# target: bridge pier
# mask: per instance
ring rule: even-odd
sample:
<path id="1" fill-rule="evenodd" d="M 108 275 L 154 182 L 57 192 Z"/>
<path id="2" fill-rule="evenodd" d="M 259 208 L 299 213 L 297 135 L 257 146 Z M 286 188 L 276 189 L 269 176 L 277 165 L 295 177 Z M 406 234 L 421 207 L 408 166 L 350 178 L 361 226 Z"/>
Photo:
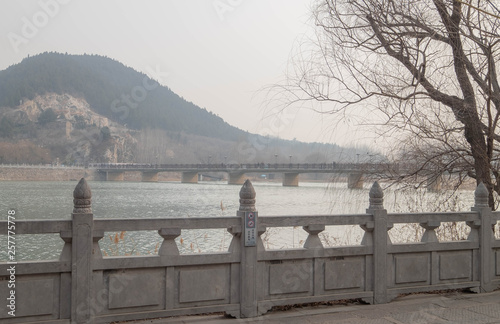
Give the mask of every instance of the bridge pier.
<path id="1" fill-rule="evenodd" d="M 124 172 L 122 171 L 106 171 L 106 181 L 123 181 L 124 179 Z"/>
<path id="2" fill-rule="evenodd" d="M 236 172 L 232 172 L 228 174 L 228 184 L 241 185 L 245 182 L 245 173 Z"/>
<path id="3" fill-rule="evenodd" d="M 297 187 L 298 185 L 299 173 L 284 173 L 283 182 L 283 186 L 290 186 Z"/>
<path id="4" fill-rule="evenodd" d="M 142 182 L 158 182 L 158 172 L 154 171 L 143 171 L 142 174 Z"/>
<path id="5" fill-rule="evenodd" d="M 359 172 L 355 172 L 357 173 L 350 173 L 348 176 L 348 189 L 362 189 L 363 187 L 363 174 Z"/>
<path id="6" fill-rule="evenodd" d="M 182 172 L 181 181 L 181 183 L 198 183 L 198 172 L 194 171 L 195 172 L 191 171 L 187 172 L 186 170 L 186 172 Z"/>

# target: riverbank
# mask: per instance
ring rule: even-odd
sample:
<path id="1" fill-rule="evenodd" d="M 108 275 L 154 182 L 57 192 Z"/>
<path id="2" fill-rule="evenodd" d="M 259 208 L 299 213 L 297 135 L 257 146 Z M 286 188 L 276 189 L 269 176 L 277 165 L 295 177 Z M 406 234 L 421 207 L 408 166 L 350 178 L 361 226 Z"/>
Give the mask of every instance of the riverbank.
<path id="1" fill-rule="evenodd" d="M 0 168 L 0 181 L 77 181 L 83 177 L 90 181 L 103 181 L 103 174 L 94 169 L 90 169 L 82 167 L 42 165 L 2 165 Z M 343 175 L 307 174 L 301 174 L 299 181 L 302 183 L 330 183 L 334 182 L 347 183 L 347 178 Z M 282 175 L 278 173 L 271 178 L 263 178 L 261 174 L 254 173 L 250 173 L 245 176 L 253 182 L 283 183 Z M 158 172 L 158 182 L 181 182 L 181 172 Z M 142 173 L 139 171 L 124 171 L 123 176 L 123 181 L 142 182 Z M 461 184 L 460 189 L 465 190 L 473 190 L 477 187 L 474 179 L 469 179 Z M 224 177 L 224 173 L 217 173 L 217 177 L 203 177 L 203 181 L 219 181 L 218 179 Z M 456 189 L 452 185 L 444 181 L 440 187 L 445 190 L 452 190 Z M 384 180 L 372 178 L 364 180 L 365 184 L 370 184 L 377 180 L 383 184 Z"/>
<path id="2" fill-rule="evenodd" d="M 83 177 L 90 181 L 99 181 L 103 180 L 103 174 L 98 173 L 96 169 L 90 169 L 82 167 L 64 166 L 38 165 L 4 165 L 0 167 L 0 181 L 77 181 Z M 181 172 L 158 172 L 158 181 L 162 182 L 169 181 L 181 181 Z M 326 182 L 330 182 L 333 178 L 322 175 L 319 180 L 315 174 L 304 174 L 299 181 L 304 182 L 315 182 L 319 183 Z M 133 181 L 142 182 L 142 173 L 139 171 L 128 171 L 124 170 L 123 175 L 123 181 Z M 259 181 L 266 182 L 277 182 L 281 183 L 283 181 L 281 175 L 272 179 L 263 178 L 258 174 L 248 174 L 247 177 L 253 182 Z M 203 181 L 217 181 L 219 177 L 203 177 Z M 217 175 L 222 177 L 226 174 L 222 173 Z M 348 181 L 343 178 L 340 179 L 344 182 Z"/>
<path id="3" fill-rule="evenodd" d="M 90 181 L 96 181 L 103 180 L 102 175 L 97 172 L 97 170 L 80 167 L 50 166 L 40 165 L 11 165 L 7 166 L 0 166 L 0 181 L 77 181 L 83 177 Z M 158 176 L 158 181 L 180 181 L 181 178 L 180 173 L 174 172 L 161 172 Z M 126 171 L 124 174 L 124 181 L 142 181 L 142 174 L 138 171 Z"/>
<path id="4" fill-rule="evenodd" d="M 89 180 L 98 180 L 97 173 L 93 170 L 75 167 L 50 167 L 39 165 L 41 166 L 4 166 L 0 167 L 0 181 L 70 181 L 79 179 L 83 177 Z"/>

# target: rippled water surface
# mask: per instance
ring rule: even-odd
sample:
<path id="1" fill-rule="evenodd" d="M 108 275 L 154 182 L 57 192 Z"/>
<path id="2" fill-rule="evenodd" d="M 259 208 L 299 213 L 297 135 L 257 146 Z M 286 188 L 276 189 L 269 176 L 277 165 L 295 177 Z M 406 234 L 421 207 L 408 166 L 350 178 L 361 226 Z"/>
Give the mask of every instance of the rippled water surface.
<path id="1" fill-rule="evenodd" d="M 239 191 L 241 186 L 227 184 L 223 182 L 201 182 L 197 184 L 186 184 L 170 182 L 151 183 L 135 182 L 89 182 L 92 192 L 92 207 L 95 218 L 162 218 L 234 216 L 239 206 Z M 254 187 L 257 194 L 256 207 L 260 216 L 290 215 L 342 214 L 364 213 L 368 205 L 368 187 L 360 190 L 348 190 L 345 183 L 300 183 L 300 187 L 283 187 L 281 183 L 263 182 L 255 182 Z M 70 219 L 73 206 L 72 195 L 77 182 L 23 182 L 5 181 L 0 183 L 0 211 L 3 215 L 1 219 L 6 220 L 8 210 L 12 209 L 16 210 L 16 220 L 39 219 Z M 99 242 L 104 255 L 144 254 L 155 254 L 162 239 L 154 230 L 145 232 L 105 233 L 105 237 Z M 183 230 L 177 241 L 181 253 L 192 253 L 226 250 L 232 237 L 224 228 L 212 230 Z M 59 256 L 63 243 L 58 234 L 50 235 L 16 235 L 16 258 L 20 260 L 27 259 L 53 259 Z M 300 247 L 307 235 L 301 228 L 271 229 L 264 236 L 268 248 Z M 385 205 L 388 210 L 404 208 L 404 204 L 415 204 L 419 198 L 398 197 L 396 193 L 386 192 Z M 359 241 L 362 234 L 360 228 L 353 231 L 342 230 L 335 232 L 335 236 L 344 236 L 353 241 Z M 460 208 L 468 209 L 473 197 L 471 192 L 464 194 L 466 198 L 459 198 Z M 0 235 L 0 246 L 6 246 L 6 235 Z M 6 260 L 5 249 L 2 249 L 1 259 Z M 330 237 L 333 241 L 339 238 Z"/>

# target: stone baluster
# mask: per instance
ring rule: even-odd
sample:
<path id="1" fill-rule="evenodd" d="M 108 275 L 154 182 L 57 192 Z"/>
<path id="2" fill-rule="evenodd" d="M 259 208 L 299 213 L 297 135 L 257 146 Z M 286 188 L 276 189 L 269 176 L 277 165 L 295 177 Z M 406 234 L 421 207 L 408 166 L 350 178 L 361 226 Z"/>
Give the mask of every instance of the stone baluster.
<path id="1" fill-rule="evenodd" d="M 60 261 L 71 261 L 72 241 L 72 235 L 71 231 L 61 231 L 60 234 L 61 239 L 65 242 L 59 258 Z"/>
<path id="2" fill-rule="evenodd" d="M 102 259 L 103 257 L 102 252 L 100 247 L 99 242 L 104 236 L 104 231 L 100 230 L 101 231 L 94 231 L 93 234 L 93 241 L 92 254 L 94 259 Z"/>
<path id="3" fill-rule="evenodd" d="M 364 245 L 371 246 L 373 245 L 373 238 L 374 222 L 368 222 L 365 224 L 361 224 L 360 227 L 364 230 L 364 234 L 360 245 Z"/>
<path id="4" fill-rule="evenodd" d="M 227 228 L 227 231 L 233 236 L 231 242 L 229 246 L 228 251 L 232 253 L 239 253 L 241 250 L 240 241 L 242 232 L 242 228 L 241 225 L 237 225 L 239 226 L 233 226 L 229 228 Z"/>
<path id="5" fill-rule="evenodd" d="M 470 231 L 468 236 L 467 239 L 469 241 L 478 242 L 479 240 L 479 231 L 481 227 L 481 221 L 480 219 L 476 219 L 478 220 L 468 221 L 465 223 L 470 227 Z"/>
<path id="6" fill-rule="evenodd" d="M 311 249 L 319 249 L 323 248 L 323 245 L 318 235 L 320 233 L 325 230 L 325 225 L 310 225 L 306 226 L 303 226 L 303 229 L 309 234 L 304 244 L 304 248 Z"/>
<path id="7" fill-rule="evenodd" d="M 439 241 L 435 232 L 435 229 L 439 227 L 442 223 L 439 221 L 429 221 L 424 223 L 420 223 L 420 226 L 424 228 L 426 230 L 425 231 L 421 239 L 421 242 L 431 243 L 434 242 L 439 242 Z"/>
<path id="8" fill-rule="evenodd" d="M 175 241 L 176 238 L 181 235 L 181 228 L 161 228 L 158 232 L 159 235 L 163 237 L 163 241 L 158 252 L 159 256 L 168 256 L 179 255 L 179 252 L 177 244 Z"/>

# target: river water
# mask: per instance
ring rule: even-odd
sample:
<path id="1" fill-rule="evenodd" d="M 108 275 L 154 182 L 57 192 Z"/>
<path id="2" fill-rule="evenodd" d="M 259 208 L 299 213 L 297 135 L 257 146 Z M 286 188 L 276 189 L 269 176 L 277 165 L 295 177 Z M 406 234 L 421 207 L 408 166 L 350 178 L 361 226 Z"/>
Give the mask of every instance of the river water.
<path id="1" fill-rule="evenodd" d="M 224 182 L 201 182 L 197 184 L 186 184 L 171 182 L 148 183 L 144 182 L 108 182 L 90 181 L 94 218 L 158 218 L 234 216 L 239 206 L 239 194 L 240 186 L 228 185 Z M 253 182 L 256 193 L 256 207 L 260 216 L 289 215 L 348 214 L 364 213 L 369 201 L 369 185 L 363 189 L 349 190 L 345 183 L 300 183 L 300 187 L 284 187 L 278 182 Z M 16 220 L 43 219 L 70 219 L 73 206 L 72 194 L 77 182 L 26 182 L 4 181 L 0 183 L 0 213 L 2 221 L 7 219 L 7 210 L 16 210 Z M 469 210 L 473 202 L 473 191 L 458 192 L 456 197 L 443 203 L 436 203 L 438 197 L 445 197 L 447 193 L 435 194 L 415 191 L 410 194 L 386 189 L 384 205 L 390 212 L 417 211 L 431 201 L 440 206 L 430 211 Z M 155 254 L 163 239 L 154 230 L 141 232 L 106 233 L 100 244 L 104 255 L 133 255 Z M 224 229 L 212 230 L 183 230 L 177 242 L 181 253 L 216 252 L 227 250 L 232 236 Z M 58 234 L 48 235 L 16 235 L 16 260 L 38 259 L 42 260 L 58 258 L 63 244 Z M 262 236 L 267 248 L 287 248 L 300 247 L 308 235 L 300 228 L 272 228 Z M 363 232 L 359 227 L 327 229 L 322 238 L 325 245 L 344 244 L 357 244 L 361 239 Z M 7 261 L 6 249 L 0 249 L 0 261 Z M 7 235 L 0 235 L 0 246 L 7 246 Z"/>

